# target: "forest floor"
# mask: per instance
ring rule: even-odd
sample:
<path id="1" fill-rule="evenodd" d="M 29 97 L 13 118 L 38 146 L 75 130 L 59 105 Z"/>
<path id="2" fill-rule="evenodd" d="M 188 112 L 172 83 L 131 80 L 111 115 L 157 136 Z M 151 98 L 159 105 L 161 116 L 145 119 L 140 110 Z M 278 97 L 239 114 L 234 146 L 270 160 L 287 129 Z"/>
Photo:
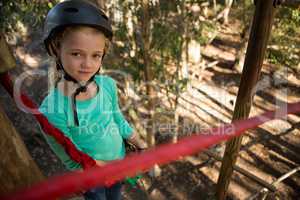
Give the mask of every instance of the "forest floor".
<path id="1" fill-rule="evenodd" d="M 180 106 L 177 111 L 181 117 L 181 131 L 179 137 L 183 137 L 190 132 L 195 132 L 230 122 L 238 89 L 241 74 L 232 68 L 240 41 L 238 30 L 235 23 L 229 26 L 224 26 L 212 43 L 202 49 L 203 59 L 207 62 L 219 61 L 217 65 L 205 68 L 198 65 L 190 65 L 190 81 L 186 91 L 182 93 L 179 102 Z M 267 182 L 271 183 L 284 174 L 300 165 L 300 115 L 289 115 L 283 119 L 271 121 L 252 130 L 248 130 L 244 137 L 240 153 L 238 158 L 237 165 Z M 221 163 L 215 160 L 204 153 L 199 153 L 161 167 L 162 172 L 160 176 L 155 179 L 146 174 L 143 179 L 146 189 L 132 188 L 126 184 L 123 193 L 124 199 L 133 200 L 147 199 L 172 200 L 212 199 L 216 184 Z M 300 101 L 300 74 L 295 73 L 284 66 L 280 67 L 265 63 L 260 78 L 250 115 L 255 116 L 267 110 L 272 110 L 284 104 Z M 35 120 L 30 114 L 22 112 L 12 101 L 2 89 L 0 92 L 5 111 L 22 137 L 30 153 L 44 174 L 48 177 L 66 172 L 65 168 L 52 152 L 46 143 Z M 46 54 L 42 47 L 40 33 L 34 32 L 23 40 L 19 39 L 11 42 L 17 59 L 18 67 L 11 73 L 16 79 L 23 73 L 30 74 L 30 71 L 38 69 L 43 70 L 47 69 L 48 63 Z M 251 179 L 235 171 L 229 189 L 229 199 L 247 199 L 260 191 L 263 187 Z M 276 185 L 277 192 L 271 192 L 268 199 L 300 199 L 300 173 L 298 172 Z M 22 84 L 22 89 L 39 104 L 47 92 L 47 78 L 45 74 L 40 76 L 33 74 Z M 165 142 L 172 137 L 166 132 L 162 132 L 156 136 L 159 143 Z M 224 144 L 219 144 L 209 150 L 221 156 L 224 149 Z"/>

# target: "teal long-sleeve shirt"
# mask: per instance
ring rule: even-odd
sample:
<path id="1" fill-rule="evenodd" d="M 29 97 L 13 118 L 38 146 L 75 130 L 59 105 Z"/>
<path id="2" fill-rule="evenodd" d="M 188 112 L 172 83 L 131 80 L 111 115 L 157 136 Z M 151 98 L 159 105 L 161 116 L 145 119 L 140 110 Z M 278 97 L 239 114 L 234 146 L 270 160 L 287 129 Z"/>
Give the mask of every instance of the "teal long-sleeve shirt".
<path id="1" fill-rule="evenodd" d="M 72 101 L 71 97 L 65 96 L 56 88 L 52 89 L 43 101 L 39 109 L 53 125 L 61 130 L 73 143 L 77 149 L 87 154 L 96 160 L 110 161 L 124 158 L 125 154 L 125 146 L 123 140 L 129 138 L 133 132 L 133 128 L 129 124 L 124 117 L 119 107 L 116 83 L 113 79 L 107 76 L 97 75 L 95 77 L 95 81 L 99 88 L 98 93 L 93 98 L 86 100 L 78 100 L 76 101 L 79 126 L 75 126 L 72 108 Z M 61 145 L 57 143 L 53 137 L 43 133 L 47 141 L 51 148 L 69 170 L 73 170 L 81 168 L 81 165 L 72 160 Z"/>

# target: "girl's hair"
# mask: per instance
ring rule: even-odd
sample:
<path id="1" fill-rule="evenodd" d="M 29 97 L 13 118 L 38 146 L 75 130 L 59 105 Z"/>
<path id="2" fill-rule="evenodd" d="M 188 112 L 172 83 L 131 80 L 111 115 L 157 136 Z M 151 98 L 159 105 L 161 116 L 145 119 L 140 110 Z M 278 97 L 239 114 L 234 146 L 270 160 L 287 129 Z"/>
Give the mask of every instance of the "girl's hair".
<path id="1" fill-rule="evenodd" d="M 76 26 L 70 26 L 66 27 L 60 31 L 57 32 L 51 42 L 52 49 L 51 49 L 56 57 L 55 59 L 59 59 L 57 58 L 58 54 L 58 50 L 61 46 L 61 43 L 63 40 L 70 32 L 76 31 L 89 26 L 74 25 Z M 58 81 L 59 82 L 63 75 L 63 72 L 60 70 L 58 70 L 57 62 L 56 61 L 52 63 L 48 73 L 49 81 L 48 88 L 50 89 L 57 86 Z M 103 59 L 104 55 L 108 52 L 110 44 L 110 41 L 104 34 L 105 38 L 105 42 L 104 51 L 102 59 Z M 95 28 L 94 30 L 97 32 L 101 32 L 102 33 L 101 31 Z"/>

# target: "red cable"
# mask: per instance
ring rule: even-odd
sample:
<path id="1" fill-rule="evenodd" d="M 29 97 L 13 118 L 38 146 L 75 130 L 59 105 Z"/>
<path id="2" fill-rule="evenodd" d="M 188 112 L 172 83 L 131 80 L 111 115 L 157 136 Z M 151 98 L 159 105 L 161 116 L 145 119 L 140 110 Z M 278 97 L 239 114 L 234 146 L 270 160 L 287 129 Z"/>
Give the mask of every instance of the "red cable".
<path id="1" fill-rule="evenodd" d="M 19 200 L 17 199 L 28 200 L 53 199 L 61 197 L 97 186 L 102 186 L 134 175 L 147 170 L 154 166 L 154 164 L 165 164 L 178 159 L 183 156 L 185 156 L 200 152 L 208 147 L 220 142 L 242 134 L 246 130 L 253 128 L 273 119 L 280 118 L 286 115 L 300 112 L 300 102 L 297 103 L 289 104 L 285 107 L 283 107 L 274 111 L 268 111 L 261 115 L 244 120 L 238 120 L 230 124 L 228 124 L 211 129 L 200 134 L 196 134 L 184 138 L 180 140 L 175 144 L 172 143 L 160 145 L 156 148 L 150 149 L 140 154 L 131 154 L 124 159 L 119 161 L 114 161 L 102 167 L 97 167 L 88 169 L 83 172 L 71 172 L 61 176 L 53 177 L 46 181 L 41 182 L 32 186 L 31 188 L 25 189 L 9 196 L 0 198 L 3 200 Z"/>
<path id="2" fill-rule="evenodd" d="M 45 133 L 54 137 L 57 142 L 63 146 L 66 152 L 67 152 L 71 159 L 78 163 L 80 163 L 84 169 L 86 169 L 96 165 L 96 164 L 95 160 L 88 155 L 78 150 L 76 147 L 69 138 L 65 136 L 62 132 L 51 124 L 49 122 L 45 116 L 41 113 L 39 112 L 35 103 L 24 94 L 22 92 L 20 95 L 22 101 L 28 108 L 37 110 L 35 111 L 37 112 L 33 114 L 39 123 L 40 123 L 41 127 Z M 0 81 L 3 86 L 7 91 L 12 98 L 14 97 L 13 85 L 10 77 L 7 71 L 6 73 L 4 73 L 0 74 Z"/>

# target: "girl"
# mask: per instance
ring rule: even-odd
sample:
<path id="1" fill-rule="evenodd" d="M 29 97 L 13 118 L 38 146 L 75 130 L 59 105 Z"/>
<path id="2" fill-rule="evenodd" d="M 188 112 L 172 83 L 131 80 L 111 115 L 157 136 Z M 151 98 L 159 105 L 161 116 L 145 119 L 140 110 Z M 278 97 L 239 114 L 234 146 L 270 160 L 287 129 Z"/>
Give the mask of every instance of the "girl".
<path id="1" fill-rule="evenodd" d="M 101 166 L 110 161 L 124 158 L 125 154 L 124 140 L 128 140 L 139 148 L 144 149 L 146 145 L 133 130 L 122 114 L 119 108 L 116 83 L 111 77 L 98 75 L 104 55 L 107 51 L 108 45 L 113 35 L 111 25 L 107 17 L 103 12 L 89 3 L 82 0 L 70 0 L 58 4 L 50 10 L 46 18 L 44 30 L 44 44 L 49 55 L 55 58 L 57 73 L 61 75 L 54 79 L 54 85 L 50 89 L 49 93 L 40 106 L 40 112 L 43 113 L 52 124 L 63 132 L 65 137 L 69 138 L 74 145 L 76 149 L 90 156 L 96 161 L 96 165 Z M 83 194 L 85 199 L 114 200 L 121 199 L 121 183 L 117 183 L 109 187 L 100 187 L 92 189 Z M 57 142 L 52 136 L 45 135 L 48 143 L 56 154 L 62 161 L 68 169 L 73 170 L 83 169 L 80 164 L 71 159 L 64 147 Z"/>

